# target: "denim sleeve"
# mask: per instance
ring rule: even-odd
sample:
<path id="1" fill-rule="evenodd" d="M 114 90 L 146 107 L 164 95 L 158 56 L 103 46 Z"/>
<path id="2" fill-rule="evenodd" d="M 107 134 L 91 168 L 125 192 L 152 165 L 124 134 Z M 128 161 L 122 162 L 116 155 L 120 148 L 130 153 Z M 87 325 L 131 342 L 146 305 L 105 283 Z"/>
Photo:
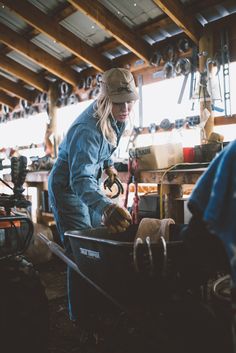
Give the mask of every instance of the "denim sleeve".
<path id="1" fill-rule="evenodd" d="M 70 171 L 70 182 L 72 189 L 81 199 L 86 204 L 101 213 L 103 212 L 104 207 L 112 203 L 101 191 L 96 178 L 99 170 L 103 165 L 99 159 L 100 157 L 100 150 L 104 139 L 97 129 L 91 130 L 91 125 L 90 127 L 85 124 L 80 124 L 73 132 L 68 140 L 69 141 L 67 145 L 68 159 Z"/>
<path id="2" fill-rule="evenodd" d="M 106 160 L 105 159 L 103 166 L 104 169 L 108 169 L 107 168 L 114 165 L 114 163 L 112 159 L 110 158 Z"/>

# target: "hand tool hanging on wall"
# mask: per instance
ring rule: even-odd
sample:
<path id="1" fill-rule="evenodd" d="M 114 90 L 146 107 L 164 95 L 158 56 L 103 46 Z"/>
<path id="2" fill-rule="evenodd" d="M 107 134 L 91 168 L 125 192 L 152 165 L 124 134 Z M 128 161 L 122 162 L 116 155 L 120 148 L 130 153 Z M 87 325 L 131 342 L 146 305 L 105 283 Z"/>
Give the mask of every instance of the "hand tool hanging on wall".
<path id="1" fill-rule="evenodd" d="M 135 145 L 135 141 L 140 133 L 141 133 L 142 129 L 143 128 L 138 127 L 134 127 L 130 136 L 129 140 L 127 144 L 126 152 L 128 152 L 128 151 L 130 147 L 131 144 L 134 149 Z"/>
<path id="2" fill-rule="evenodd" d="M 188 79 L 190 73 L 191 75 L 190 84 L 190 88 L 189 99 L 191 99 L 193 94 L 193 90 L 195 85 L 195 74 L 197 67 L 197 49 L 195 45 L 194 47 L 193 45 L 191 58 L 179 58 L 176 63 L 175 66 L 175 71 L 177 75 L 181 75 L 180 74 L 184 75 L 184 79 L 181 88 L 177 104 L 181 104 L 186 87 L 186 86 Z M 189 49 L 189 44 L 187 41 L 186 43 L 186 47 L 188 43 L 188 47 Z M 185 46 L 185 42 L 181 45 Z"/>
<path id="3" fill-rule="evenodd" d="M 194 45 L 192 49 L 191 64 L 191 75 L 190 84 L 189 99 L 191 100 L 195 91 L 196 87 L 196 73 L 198 66 L 198 50 L 197 46 Z M 191 110 L 194 110 L 194 102 L 193 100 Z"/>
<path id="4" fill-rule="evenodd" d="M 208 58 L 206 62 L 207 82 L 207 91 L 208 91 L 211 98 L 212 104 L 212 110 L 216 110 L 216 108 L 215 101 L 218 100 L 222 101 L 221 89 L 219 75 L 220 69 L 220 65 L 219 61 L 216 56 L 213 58 Z M 216 70 L 213 69 L 216 68 Z"/>
<path id="5" fill-rule="evenodd" d="M 207 71 L 203 71 L 205 72 L 200 73 L 199 91 L 199 99 L 203 99 L 204 104 L 203 105 L 205 109 L 206 107 L 206 102 L 210 97 L 210 95 L 207 89 L 208 77 Z"/>
<path id="6" fill-rule="evenodd" d="M 189 50 L 191 46 L 189 40 L 186 38 L 182 38 L 178 41 L 177 46 L 177 47 L 180 53 L 184 53 L 188 51 Z"/>
<path id="7" fill-rule="evenodd" d="M 29 107 L 28 101 L 24 99 L 20 99 L 20 102 L 19 103 L 22 110 L 26 115 L 28 114 L 30 106 Z"/>
<path id="8" fill-rule="evenodd" d="M 223 80 L 224 94 L 224 98 L 225 116 L 231 116 L 231 107 L 230 86 L 230 77 L 229 66 L 230 62 L 229 57 L 229 43 L 228 34 L 227 30 L 225 30 L 221 32 L 221 58 L 223 69 Z"/>
<path id="9" fill-rule="evenodd" d="M 151 58 L 149 62 L 151 66 L 153 66 L 158 67 L 159 66 L 162 59 L 162 56 L 160 52 L 156 51 L 155 51 L 151 57 Z"/>
<path id="10" fill-rule="evenodd" d="M 70 105 L 72 105 L 78 103 L 79 99 L 78 101 L 78 97 L 75 93 L 71 93 L 73 94 L 70 94 L 67 100 L 67 104 Z"/>
<path id="11" fill-rule="evenodd" d="M 59 96 L 58 101 L 59 106 L 64 106 L 68 104 L 67 100 L 72 91 L 72 87 L 71 87 L 64 81 L 60 83 L 58 87 L 59 92 Z"/>
<path id="12" fill-rule="evenodd" d="M 132 209 L 131 213 L 132 219 L 133 224 L 137 224 L 139 223 L 138 214 L 139 210 L 138 206 L 139 206 L 138 185 L 138 174 L 137 176 L 138 170 L 138 160 L 134 153 L 130 152 L 130 155 L 128 163 L 128 177 L 127 181 L 125 199 L 124 203 L 124 207 L 127 208 L 128 206 L 128 198 L 129 194 L 130 184 L 134 184 L 134 195 Z"/>
<path id="13" fill-rule="evenodd" d="M 143 77 L 142 75 L 138 75 L 138 85 L 139 101 L 139 127 L 142 128 L 143 126 L 143 104 L 142 91 Z"/>
<path id="14" fill-rule="evenodd" d="M 176 103 L 181 104 L 183 97 L 186 86 L 188 79 L 189 74 L 188 72 L 185 76 L 184 74 L 184 79 L 182 84 L 178 100 L 178 102 Z"/>
<path id="15" fill-rule="evenodd" d="M 165 78 L 170 78 L 174 76 L 175 72 L 175 68 L 174 64 L 176 57 L 174 46 L 171 44 L 166 47 L 165 48 L 163 54 L 163 58 L 165 62 L 163 69 L 164 74 Z"/>

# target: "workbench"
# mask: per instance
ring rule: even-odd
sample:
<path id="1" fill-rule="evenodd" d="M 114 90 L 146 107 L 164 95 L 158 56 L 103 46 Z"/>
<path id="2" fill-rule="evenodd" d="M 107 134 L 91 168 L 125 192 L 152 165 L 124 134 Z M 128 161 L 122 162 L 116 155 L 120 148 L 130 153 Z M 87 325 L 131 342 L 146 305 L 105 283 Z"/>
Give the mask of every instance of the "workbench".
<path id="1" fill-rule="evenodd" d="M 164 218 L 173 218 L 178 223 L 183 223 L 184 219 L 183 214 L 184 201 L 183 196 L 183 185 L 194 185 L 207 168 L 208 163 L 194 163 L 190 164 L 185 164 L 177 166 L 173 169 L 168 171 L 165 169 L 156 170 L 140 171 L 137 173 L 138 183 L 157 184 L 158 193 L 162 185 L 163 198 L 164 204 Z M 36 172 L 29 172 L 26 177 L 26 182 L 27 186 L 32 186 L 37 187 L 38 201 L 39 208 L 37 218 L 46 217 L 51 216 L 42 212 L 40 206 L 42 203 L 42 191 L 47 189 L 48 176 L 50 171 L 38 171 Z M 123 183 L 127 183 L 128 176 L 128 172 L 119 172 L 119 175 Z M 9 181 L 9 177 L 3 178 Z"/>
<path id="2" fill-rule="evenodd" d="M 164 218 L 173 218 L 178 223 L 184 223 L 184 210 L 183 187 L 185 185 L 195 185 L 200 176 L 204 173 L 208 166 L 208 163 L 194 163 L 190 164 L 185 164 L 177 166 L 171 170 L 161 169 L 155 170 L 139 171 L 137 177 L 139 183 L 152 184 L 156 184 L 157 186 L 158 194 L 162 189 L 163 199 L 163 213 Z M 26 187 L 37 187 L 37 202 L 38 206 L 37 213 L 37 218 L 39 222 L 46 218 L 53 219 L 53 216 L 49 213 L 42 211 L 42 191 L 48 190 L 47 189 L 48 176 L 51 171 L 38 171 L 34 172 L 29 172 L 26 177 Z M 126 184 L 128 179 L 128 172 L 119 172 L 119 175 L 123 183 Z M 9 182 L 10 180 L 10 175 L 5 175 L 4 179 Z"/>
<path id="3" fill-rule="evenodd" d="M 171 170 L 167 171 L 166 169 L 160 170 L 140 171 L 138 176 L 139 180 L 143 183 L 157 183 L 158 193 L 163 193 L 164 210 L 163 214 L 164 218 L 172 218 L 178 223 L 184 223 L 184 201 L 187 200 L 183 198 L 183 185 L 195 185 L 200 176 L 204 173 L 208 166 L 208 163 L 201 163 L 203 164 L 195 163 L 190 164 L 183 164 L 182 166 L 178 166 Z"/>

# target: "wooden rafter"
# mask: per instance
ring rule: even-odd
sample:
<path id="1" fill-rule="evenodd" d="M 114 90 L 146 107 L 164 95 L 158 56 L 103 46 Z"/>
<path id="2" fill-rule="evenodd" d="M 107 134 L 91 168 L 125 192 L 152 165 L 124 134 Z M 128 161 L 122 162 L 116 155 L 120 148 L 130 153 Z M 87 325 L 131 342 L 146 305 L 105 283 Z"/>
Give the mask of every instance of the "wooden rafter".
<path id="1" fill-rule="evenodd" d="M 118 42 L 122 44 L 143 60 L 149 61 L 150 57 L 151 50 L 151 46 L 122 22 L 112 13 L 104 6 L 100 2 L 91 0 L 69 0 L 67 1 L 77 9 L 93 20 L 96 24 L 107 32 L 111 34 Z"/>
<path id="2" fill-rule="evenodd" d="M 67 3 L 62 3 L 57 6 L 51 13 L 50 11 L 50 16 L 55 20 L 58 22 L 62 21 L 63 20 L 74 13 L 75 12 L 76 12 L 75 8 L 68 3 L 66 2 Z"/>
<path id="3" fill-rule="evenodd" d="M 102 71 L 106 70 L 109 66 L 110 61 L 97 52 L 95 48 L 92 48 L 71 32 L 55 21 L 53 22 L 51 18 L 25 0 L 18 1 L 12 0 L 2 0 L 2 3 L 8 7 L 15 12 L 29 24 L 34 27 L 41 32 L 47 35 L 61 44 L 78 57 L 82 60 L 94 66 L 97 70 Z"/>
<path id="4" fill-rule="evenodd" d="M 9 108 L 14 109 L 18 103 L 18 99 L 14 98 L 16 97 L 11 97 L 4 92 L 0 90 L 0 102 L 3 104 L 8 106 Z"/>
<path id="5" fill-rule="evenodd" d="M 158 28 L 165 28 L 169 26 L 173 21 L 164 13 L 163 15 L 144 24 L 135 28 L 135 32 L 140 36 L 151 33 L 155 32 Z M 68 16 L 72 14 L 77 11 L 70 3 L 64 3 L 60 4 L 49 14 L 53 21 L 60 22 Z M 193 14 L 197 12 L 201 12 L 202 8 L 208 8 L 215 5 L 219 4 L 222 0 L 205 0 L 203 4 L 198 2 L 190 5 L 186 4 L 186 8 L 189 14 Z M 106 51 L 114 49 L 118 44 L 117 40 L 114 38 L 112 38 L 107 41 L 97 46 L 96 49 L 101 54 Z M 40 33 L 36 28 L 29 27 L 24 35 L 24 37 L 28 40 Z M 72 55 L 71 59 L 66 59 L 64 64 L 81 64 L 83 61 L 77 57 Z M 124 61 L 121 56 L 121 65 Z M 7 48 L 5 48 L 5 49 L 7 53 Z M 1 51 L 3 52 L 3 48 Z"/>
<path id="6" fill-rule="evenodd" d="M 2 90 L 6 92 L 11 93 L 18 97 L 26 100 L 31 103 L 33 103 L 36 97 L 36 95 L 40 92 L 32 92 L 24 87 L 23 85 L 17 82 L 14 82 L 6 78 L 2 77 L 0 77 L 0 84 L 1 90 Z"/>
<path id="7" fill-rule="evenodd" d="M 49 86 L 48 81 L 44 79 L 41 75 L 34 72 L 19 64 L 15 61 L 5 56 L 1 55 L 0 56 L 0 67 L 7 72 L 17 77 L 26 82 L 40 91 L 48 91 Z"/>
<path id="8" fill-rule="evenodd" d="M 36 18 L 38 13 L 50 20 L 50 25 L 54 24 L 58 25 L 60 22 L 78 10 L 72 3 L 79 2 L 83 6 L 88 6 L 92 4 L 92 8 L 101 2 L 97 1 L 73 0 L 62 3 L 59 2 L 52 10 L 47 11 L 47 16 L 28 1 L 24 0 L 20 1 L 8 0 L 2 1 L 2 3 L 14 4 L 12 6 L 18 6 L 25 9 L 25 13 L 30 12 L 29 10 L 32 6 L 37 11 L 32 13 L 32 22 L 35 16 Z M 99 44 L 96 48 L 92 48 L 96 53 L 106 60 L 108 67 L 117 66 L 128 67 L 131 71 L 136 72 L 145 68 L 146 70 L 150 63 L 146 61 L 143 62 L 131 48 L 131 53 L 125 55 L 121 55 L 120 57 L 110 61 L 103 56 L 103 52 L 111 50 L 119 45 L 119 43 L 114 35 L 113 37 L 106 42 Z M 199 32 L 196 28 L 195 23 L 199 28 L 199 23 L 195 20 L 194 15 L 198 12 L 214 6 L 222 2 L 222 0 L 208 0 L 195 2 L 190 4 L 186 3 L 184 4 L 183 13 L 182 12 L 181 1 L 164 0 L 160 3 L 168 4 L 171 9 L 181 8 L 181 12 L 179 17 L 177 12 L 173 11 L 175 16 L 182 20 L 181 14 L 186 22 L 183 23 L 191 29 L 191 25 L 192 23 L 193 33 L 201 33 L 201 26 Z M 155 33 L 156 30 L 166 28 L 174 21 L 164 13 L 162 15 L 145 23 L 135 27 L 133 30 L 126 26 L 130 32 L 135 31 L 136 38 L 144 36 L 142 35 Z M 80 57 L 76 55 L 68 48 L 71 53 L 71 61 L 69 57 L 63 61 L 63 66 L 68 67 L 79 77 L 79 81 L 86 78 L 90 74 L 94 76 L 100 71 L 94 66 L 84 70 L 79 74 L 69 66 L 73 64 L 84 64 L 84 60 Z M 29 42 L 35 36 L 42 32 L 38 26 L 32 27 L 33 23 L 26 21 L 30 25 L 23 29 L 22 37 Z M 156 43 L 152 46 L 152 51 L 159 50 L 159 45 L 167 45 L 168 40 L 163 40 L 163 41 Z M 9 45 L 6 49 L 4 45 L 1 46 L 1 53 L 7 54 L 11 50 Z M 44 79 L 46 73 L 42 70 L 40 74 L 36 74 L 39 78 L 44 80 L 48 86 L 48 81 Z M 212 27 L 212 23 L 204 27 Z M 171 40 L 177 40 L 175 35 Z M 44 66 L 40 62 L 36 60 L 43 68 Z M 186 11 L 188 14 L 188 18 L 186 21 Z M 218 20 L 213 22 L 214 24 L 219 22 Z M 59 25 L 57 28 L 65 28 Z M 114 18 L 121 23 L 117 17 Z M 29 83 L 35 87 L 35 84 Z M 190 26 L 188 22 L 192 22 Z M 4 32 L 4 28 L 0 32 Z M 55 72 L 54 74 L 59 77 Z M 64 77 L 63 79 L 68 82 Z M 21 79 L 25 81 L 22 77 Z"/>
<path id="9" fill-rule="evenodd" d="M 203 28 L 202 27 L 193 16 L 189 16 L 189 14 L 186 14 L 184 7 L 179 1 L 173 0 L 154 0 L 154 1 L 158 7 L 172 19 L 172 21 L 176 23 L 186 34 L 193 42 L 198 45 L 198 44 L 201 34 Z"/>
<path id="10" fill-rule="evenodd" d="M 163 16 L 158 16 L 158 18 L 153 19 L 135 28 L 135 32 L 140 36 L 146 35 L 154 33 L 159 29 L 167 28 L 173 23 L 172 19 L 165 14 L 161 15 Z M 197 12 L 199 12 L 206 8 L 219 4 L 222 0 L 205 0 L 203 4 L 198 2 L 190 5 L 186 3 L 186 8 L 189 14 L 192 15 Z M 113 37 L 99 45 L 95 48 L 101 53 L 111 50 L 118 46 L 117 40 Z M 75 57 L 70 57 L 72 58 L 66 61 L 70 63 L 75 63 L 80 64 L 79 60 Z M 124 61 L 121 56 L 121 61 Z M 71 7 L 70 10 L 71 12 Z"/>
<path id="11" fill-rule="evenodd" d="M 46 52 L 33 43 L 27 40 L 6 26 L 0 23 L 0 41 L 15 50 L 23 54 L 31 59 L 47 70 L 63 80 L 75 86 L 78 82 L 79 78 L 77 73 L 69 67 L 68 67 L 62 62 Z"/>

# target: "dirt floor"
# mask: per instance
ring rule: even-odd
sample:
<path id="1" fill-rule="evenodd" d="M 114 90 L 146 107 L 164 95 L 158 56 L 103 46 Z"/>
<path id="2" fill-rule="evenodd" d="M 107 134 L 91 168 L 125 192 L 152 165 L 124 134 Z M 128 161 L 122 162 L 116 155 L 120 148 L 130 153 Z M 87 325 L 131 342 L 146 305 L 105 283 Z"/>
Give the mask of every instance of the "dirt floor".
<path id="1" fill-rule="evenodd" d="M 67 306 L 66 283 L 66 265 L 60 260 L 54 257 L 48 263 L 39 266 L 40 277 L 45 289 L 49 304 L 49 320 L 50 324 L 49 329 L 49 334 L 48 353 L 66 353 L 79 352 L 78 347 L 77 334 L 78 336 L 78 329 L 74 327 L 68 316 Z"/>
<path id="2" fill-rule="evenodd" d="M 145 348 L 139 349 L 144 342 L 143 338 L 141 343 L 133 321 L 128 322 L 124 315 L 109 311 L 104 317 L 96 317 L 97 323 L 97 330 L 89 330 L 74 324 L 69 320 L 67 308 L 66 281 L 66 265 L 60 260 L 54 257 L 49 263 L 39 266 L 40 279 L 45 287 L 49 303 L 49 318 L 50 322 L 49 333 L 48 353 L 119 353 L 144 352 Z"/>
<path id="3" fill-rule="evenodd" d="M 224 351 L 226 353 L 230 352 L 229 336 L 225 329 L 226 324 L 216 319 L 214 314 L 209 307 L 194 301 L 173 301 L 161 312 L 155 313 L 151 313 L 146 312 L 136 317 L 129 319 L 123 315 L 112 314 L 98 319 L 99 323 L 97 332 L 83 330 L 83 328 L 74 325 L 69 319 L 67 309 L 66 282 L 66 265 L 55 256 L 50 262 L 39 267 L 41 280 L 45 286 L 49 304 L 50 327 L 49 332 L 48 353 L 146 353 L 216 353 Z"/>

